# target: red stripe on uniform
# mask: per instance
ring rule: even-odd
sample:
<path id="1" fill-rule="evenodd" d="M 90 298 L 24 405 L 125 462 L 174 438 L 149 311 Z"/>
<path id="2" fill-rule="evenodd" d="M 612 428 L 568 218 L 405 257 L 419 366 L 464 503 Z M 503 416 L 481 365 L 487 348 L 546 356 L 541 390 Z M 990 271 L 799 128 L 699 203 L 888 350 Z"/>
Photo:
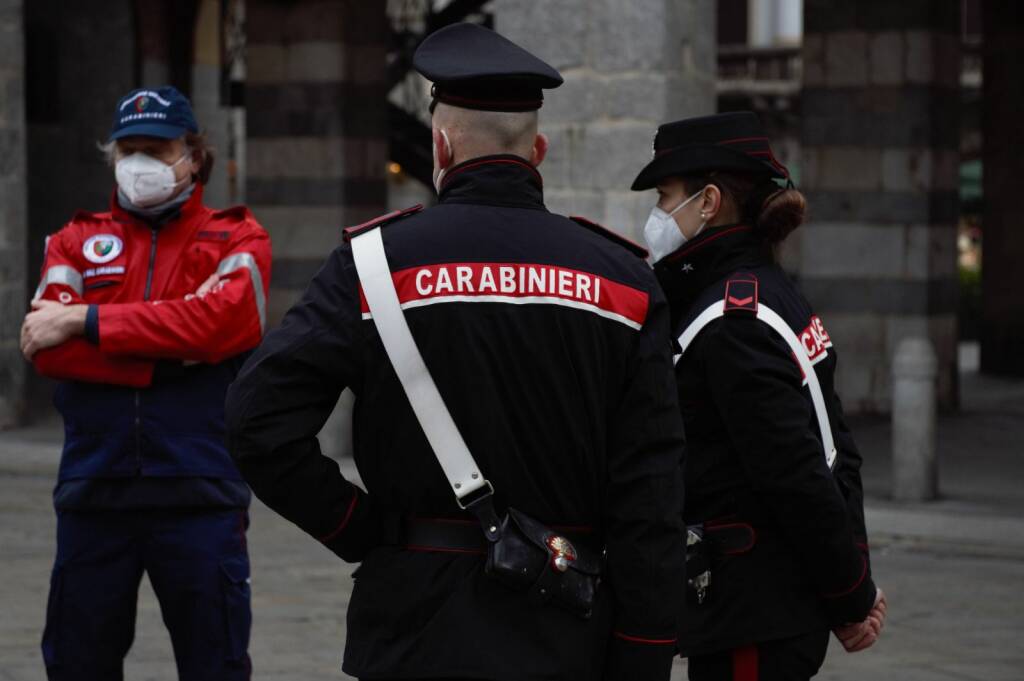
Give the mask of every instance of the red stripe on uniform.
<path id="1" fill-rule="evenodd" d="M 334 538 L 344 530 L 350 520 L 358 501 L 358 492 L 354 492 L 353 497 L 349 505 L 346 513 L 338 526 L 331 533 L 317 539 L 325 544 Z"/>
<path id="2" fill-rule="evenodd" d="M 520 304 L 529 303 L 563 305 L 592 312 L 640 329 L 646 319 L 650 297 L 646 292 L 589 272 L 551 265 L 527 263 L 444 263 L 403 269 L 392 274 L 399 300 L 404 309 L 438 303 L 463 302 L 490 302 Z M 360 286 L 360 310 L 365 317 L 370 311 Z"/>
<path id="3" fill-rule="evenodd" d="M 868 570 L 868 563 L 865 557 L 861 554 L 862 566 L 862 570 L 858 579 L 854 584 L 847 589 L 839 592 L 822 594 L 825 599 L 836 599 L 853 593 L 864 581 L 867 576 Z"/>
<path id="4" fill-rule="evenodd" d="M 733 681 L 758 681 L 759 677 L 758 650 L 756 645 L 752 645 L 733 650 Z"/>
<path id="5" fill-rule="evenodd" d="M 614 630 L 613 635 L 617 638 L 630 642 L 651 645 L 669 645 L 677 643 L 677 638 L 665 639 L 652 639 L 628 635 Z"/>

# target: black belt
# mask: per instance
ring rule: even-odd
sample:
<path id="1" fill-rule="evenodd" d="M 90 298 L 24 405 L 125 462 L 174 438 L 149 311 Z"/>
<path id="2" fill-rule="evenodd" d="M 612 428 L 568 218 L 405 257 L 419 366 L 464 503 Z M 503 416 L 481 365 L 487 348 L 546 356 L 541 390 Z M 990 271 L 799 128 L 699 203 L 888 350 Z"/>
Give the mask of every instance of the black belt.
<path id="1" fill-rule="evenodd" d="M 750 524 L 738 522 L 731 522 L 727 523 L 707 523 L 690 527 L 703 529 L 703 541 L 707 543 L 708 547 L 713 555 L 732 555 L 744 553 L 750 551 L 756 543 L 756 532 Z"/>
<path id="2" fill-rule="evenodd" d="M 487 551 L 487 542 L 478 520 L 442 518 L 409 517 L 404 520 L 401 543 L 407 550 L 474 554 L 485 555 Z M 570 542 L 591 545 L 597 544 L 597 534 L 592 528 L 583 526 L 551 526 L 551 530 L 567 538 Z"/>

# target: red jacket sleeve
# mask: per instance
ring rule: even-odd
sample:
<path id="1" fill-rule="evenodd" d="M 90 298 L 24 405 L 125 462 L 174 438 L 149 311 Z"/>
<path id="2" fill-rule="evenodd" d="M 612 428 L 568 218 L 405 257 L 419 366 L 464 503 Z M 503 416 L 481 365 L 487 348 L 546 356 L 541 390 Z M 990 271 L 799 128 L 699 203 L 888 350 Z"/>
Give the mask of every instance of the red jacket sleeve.
<path id="1" fill-rule="evenodd" d="M 179 300 L 103 304 L 99 306 L 99 347 L 105 353 L 198 361 L 216 363 L 259 345 L 266 325 L 266 303 L 269 287 L 271 248 L 269 236 L 257 223 L 251 221 L 238 230 L 226 256 L 219 263 L 217 271 L 222 279 L 216 288 L 201 298 L 191 295 Z"/>
<path id="2" fill-rule="evenodd" d="M 155 362 L 132 357 L 114 357 L 106 355 L 96 346 L 79 337 L 74 337 L 57 346 L 37 352 L 32 361 L 37 373 L 43 376 L 60 380 L 73 380 L 139 387 L 147 386 L 151 383 Z M 67 304 L 84 304 L 82 274 L 77 268 L 77 263 L 68 255 L 76 250 L 67 247 L 68 227 L 48 238 L 40 283 L 34 298 L 52 300 Z"/>

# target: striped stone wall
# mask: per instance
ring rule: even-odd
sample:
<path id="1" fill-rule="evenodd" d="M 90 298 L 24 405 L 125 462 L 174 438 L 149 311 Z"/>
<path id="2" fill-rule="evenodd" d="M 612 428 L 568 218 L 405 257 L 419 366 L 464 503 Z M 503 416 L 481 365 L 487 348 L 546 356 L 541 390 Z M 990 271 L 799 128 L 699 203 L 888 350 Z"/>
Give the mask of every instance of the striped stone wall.
<path id="1" fill-rule="evenodd" d="M 715 4 L 709 0 L 561 0 L 557 3 L 528 0 L 495 0 L 491 5 L 495 19 L 495 29 L 549 62 L 563 74 L 565 85 L 547 93 L 545 105 L 540 111 L 541 131 L 548 135 L 552 146 L 540 170 L 545 180 L 545 199 L 551 210 L 565 214 L 583 215 L 637 240 L 641 238 L 640 231 L 655 200 L 653 192 L 633 193 L 628 188 L 639 171 L 651 158 L 654 134 L 659 123 L 690 116 L 715 113 L 715 72 L 716 64 Z"/>
<path id="2" fill-rule="evenodd" d="M 277 322 L 340 239 L 342 226 L 361 222 L 383 212 L 386 204 L 387 121 L 384 79 L 388 36 L 384 2 L 253 0 L 247 3 L 246 168 L 246 202 L 272 236 L 274 256 L 269 310 L 271 325 Z"/>
<path id="3" fill-rule="evenodd" d="M 889 410 L 891 357 L 898 341 L 907 336 L 928 336 L 934 343 L 940 364 L 939 401 L 946 408 L 957 402 L 957 327 L 956 226 L 958 218 L 959 110 L 959 4 L 953 0 L 855 3 L 844 0 L 806 0 L 803 52 L 802 133 L 802 187 L 810 203 L 810 220 L 801 231 L 796 263 L 803 290 L 821 315 L 840 353 L 838 387 L 850 411 L 880 412 Z"/>
<path id="4" fill-rule="evenodd" d="M 24 111 L 24 50 L 22 0 L 1 0 L 0 5 L 0 116 L 0 429 L 16 425 L 21 418 L 24 406 L 24 384 L 27 365 L 22 359 L 19 349 L 20 324 L 24 313 L 27 292 L 26 263 L 27 228 L 26 127 Z"/>
<path id="5" fill-rule="evenodd" d="M 24 89 L 27 130 L 26 154 L 28 211 L 26 301 L 18 308 L 21 313 L 27 309 L 27 297 L 38 285 L 46 236 L 58 231 L 78 210 L 108 211 L 115 181 L 112 169 L 108 167 L 96 145 L 107 140 L 117 100 L 136 85 L 136 29 L 132 0 L 77 0 L 71 3 L 54 0 L 34 0 L 24 3 L 26 80 Z M 39 377 L 26 366 L 28 415 L 35 421 L 56 417 L 52 402 L 53 382 Z M 8 101 L 0 91 L 0 107 Z"/>

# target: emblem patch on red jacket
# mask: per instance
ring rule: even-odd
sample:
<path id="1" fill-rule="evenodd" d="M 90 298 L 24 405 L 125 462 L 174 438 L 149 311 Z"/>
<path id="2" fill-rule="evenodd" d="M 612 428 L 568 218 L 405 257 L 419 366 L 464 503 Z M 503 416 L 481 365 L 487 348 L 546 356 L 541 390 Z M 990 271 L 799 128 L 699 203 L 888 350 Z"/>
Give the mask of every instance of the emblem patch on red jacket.
<path id="1" fill-rule="evenodd" d="M 83 245 L 83 255 L 91 262 L 98 264 L 103 264 L 111 261 L 117 258 L 123 252 L 123 242 L 118 236 L 110 234 L 98 234 L 88 238 Z"/>

